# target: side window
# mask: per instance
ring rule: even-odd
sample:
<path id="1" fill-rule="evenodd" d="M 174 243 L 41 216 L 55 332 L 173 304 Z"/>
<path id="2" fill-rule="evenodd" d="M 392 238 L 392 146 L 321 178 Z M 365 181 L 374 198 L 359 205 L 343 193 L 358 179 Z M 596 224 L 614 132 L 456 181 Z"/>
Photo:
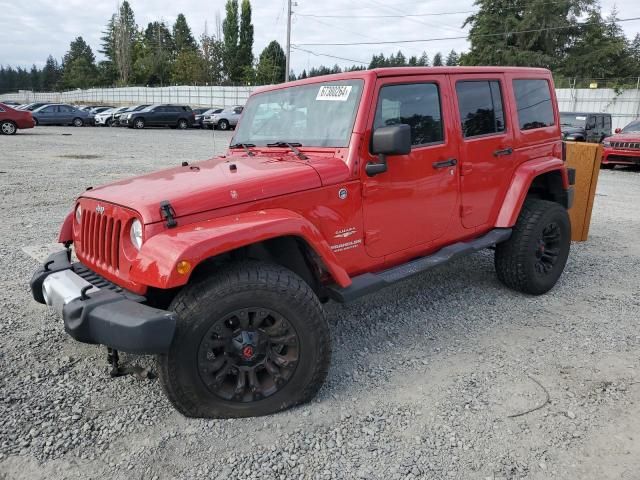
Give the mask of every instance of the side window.
<path id="1" fill-rule="evenodd" d="M 412 145 L 416 146 L 439 142 L 444 140 L 439 91 L 437 85 L 433 83 L 421 83 L 417 84 L 389 85 L 381 88 L 375 115 L 374 128 L 399 124 L 408 124 L 411 128 Z"/>
<path id="2" fill-rule="evenodd" d="M 5 112 L 5 111 L 1 106 L 0 108 L 0 112 Z"/>
<path id="3" fill-rule="evenodd" d="M 234 113 L 239 114 L 241 114 L 243 110 L 243 108 L 241 107 L 237 107 L 239 108 L 234 109 Z"/>
<path id="4" fill-rule="evenodd" d="M 599 116 L 598 127 L 598 128 L 603 129 L 605 125 L 604 122 L 605 121 L 604 118 L 606 117 L 602 116 Z"/>
<path id="5" fill-rule="evenodd" d="M 609 116 L 604 116 L 604 128 L 607 132 L 611 130 L 612 126 L 611 121 L 611 117 Z"/>
<path id="6" fill-rule="evenodd" d="M 456 89 L 463 135 L 465 138 L 475 136 L 499 133 L 506 129 L 505 118 L 499 81 L 495 80 L 481 81 L 459 81 L 456 85 Z"/>
<path id="7" fill-rule="evenodd" d="M 523 79 L 513 81 L 513 86 L 516 99 L 517 112 L 519 121 L 519 128 L 522 130 L 527 130 L 555 125 L 553 106 L 551 99 L 550 87 L 548 81 L 543 79 Z"/>
<path id="8" fill-rule="evenodd" d="M 594 116 L 589 116 L 586 127 L 589 129 L 594 129 L 596 126 L 596 117 Z"/>

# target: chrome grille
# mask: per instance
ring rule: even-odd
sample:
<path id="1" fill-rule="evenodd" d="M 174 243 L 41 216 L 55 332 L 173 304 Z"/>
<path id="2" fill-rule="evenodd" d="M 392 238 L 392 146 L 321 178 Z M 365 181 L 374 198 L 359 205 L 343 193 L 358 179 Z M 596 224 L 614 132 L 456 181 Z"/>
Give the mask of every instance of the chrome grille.
<path id="1" fill-rule="evenodd" d="M 91 262 L 115 269 L 119 268 L 121 221 L 106 214 L 101 214 L 88 210 L 83 213 L 81 236 L 81 249 L 83 256 Z"/>
<path id="2" fill-rule="evenodd" d="M 628 149 L 640 149 L 640 142 L 611 142 L 611 147 L 615 148 Z"/>

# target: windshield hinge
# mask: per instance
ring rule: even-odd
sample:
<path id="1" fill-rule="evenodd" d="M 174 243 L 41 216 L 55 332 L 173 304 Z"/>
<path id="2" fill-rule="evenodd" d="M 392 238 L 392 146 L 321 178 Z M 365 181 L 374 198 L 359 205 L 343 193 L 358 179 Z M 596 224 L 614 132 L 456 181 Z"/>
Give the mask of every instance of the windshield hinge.
<path id="1" fill-rule="evenodd" d="M 162 217 L 166 220 L 166 224 L 167 228 L 173 228 L 177 226 L 177 222 L 175 219 L 175 212 L 169 201 L 164 201 L 160 202 L 160 209 Z"/>

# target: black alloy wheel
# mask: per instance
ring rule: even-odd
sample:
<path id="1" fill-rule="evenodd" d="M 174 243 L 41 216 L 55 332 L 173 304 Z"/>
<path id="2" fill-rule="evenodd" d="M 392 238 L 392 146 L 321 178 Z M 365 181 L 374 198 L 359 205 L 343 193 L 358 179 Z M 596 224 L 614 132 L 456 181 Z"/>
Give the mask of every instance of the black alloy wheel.
<path id="1" fill-rule="evenodd" d="M 212 393 L 224 400 L 238 402 L 251 402 L 271 396 L 285 386 L 295 371 L 299 358 L 299 341 L 296 331 L 288 320 L 283 316 L 271 309 L 257 307 L 237 310 L 215 322 L 204 336 L 198 351 L 198 368 L 201 379 Z"/>

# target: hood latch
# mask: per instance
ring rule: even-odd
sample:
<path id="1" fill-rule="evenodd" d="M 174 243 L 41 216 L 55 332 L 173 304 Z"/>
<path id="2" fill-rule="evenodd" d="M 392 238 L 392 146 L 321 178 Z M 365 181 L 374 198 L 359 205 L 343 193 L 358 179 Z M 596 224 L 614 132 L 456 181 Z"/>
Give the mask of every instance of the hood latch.
<path id="1" fill-rule="evenodd" d="M 173 228 L 177 226 L 177 222 L 175 219 L 175 211 L 171 205 L 170 202 L 165 200 L 165 201 L 160 202 L 160 209 L 162 217 L 166 220 L 166 224 L 167 228 Z"/>

